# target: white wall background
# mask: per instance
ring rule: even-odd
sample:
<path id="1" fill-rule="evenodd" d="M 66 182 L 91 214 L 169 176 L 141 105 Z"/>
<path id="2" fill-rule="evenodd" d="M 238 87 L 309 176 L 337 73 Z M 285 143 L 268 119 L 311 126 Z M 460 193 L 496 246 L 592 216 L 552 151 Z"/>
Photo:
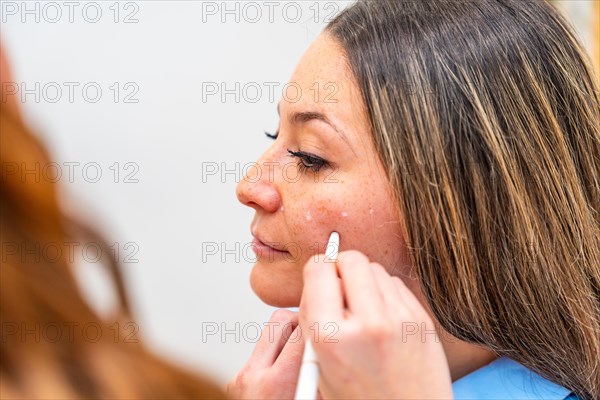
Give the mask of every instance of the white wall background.
<path id="1" fill-rule="evenodd" d="M 256 327 L 269 319 L 272 309 L 261 302 L 249 288 L 250 259 L 234 254 L 209 256 L 202 260 L 202 243 L 225 243 L 229 250 L 249 243 L 252 211 L 238 203 L 234 192 L 238 178 L 232 175 L 202 178 L 202 163 L 225 163 L 230 170 L 256 160 L 269 144 L 262 132 L 277 128 L 276 103 L 299 58 L 324 26 L 328 16 L 347 6 L 348 2 L 299 1 L 291 2 L 112 1 L 82 2 L 27 2 L 2 0 L 1 38 L 20 91 L 29 90 L 21 104 L 30 124 L 40 135 L 64 173 L 60 179 L 70 211 L 85 215 L 119 246 L 121 262 L 128 254 L 140 262 L 123 264 L 140 329 L 138 336 L 149 341 L 161 354 L 226 382 L 241 367 L 253 349 Z M 81 280 L 92 300 L 102 309 L 110 308 L 110 290 L 97 263 L 81 263 Z M 228 95 L 224 102 L 218 94 L 203 100 L 203 82 L 225 83 L 229 89 L 250 84 L 263 90 L 257 102 L 255 90 Z M 223 341 L 219 334 L 202 339 L 203 323 L 210 322 L 238 332 L 239 338 L 230 332 Z M 102 89 L 102 96 L 93 104 L 96 91 L 91 85 L 85 94 L 82 87 L 89 83 Z M 268 82 L 278 82 L 274 99 L 269 99 Z M 136 86 L 135 103 L 123 102 Z M 138 183 L 125 183 L 126 176 L 133 171 Z M 79 162 L 70 176 L 67 163 Z M 103 177 L 93 183 L 98 165 Z M 119 175 L 115 184 L 115 162 L 119 162 Z M 115 103 L 115 81 L 121 89 Z M 128 15 L 137 22 L 123 23 Z M 69 84 L 75 89 L 70 99 Z"/>

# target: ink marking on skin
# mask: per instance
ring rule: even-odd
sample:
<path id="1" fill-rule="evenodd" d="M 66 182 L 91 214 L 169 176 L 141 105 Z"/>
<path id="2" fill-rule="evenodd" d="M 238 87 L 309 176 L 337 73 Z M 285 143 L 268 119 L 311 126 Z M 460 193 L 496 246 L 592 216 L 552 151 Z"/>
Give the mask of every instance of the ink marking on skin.
<path id="1" fill-rule="evenodd" d="M 305 213 L 305 217 L 307 221 L 310 221 L 312 218 L 310 211 L 308 211 Z"/>

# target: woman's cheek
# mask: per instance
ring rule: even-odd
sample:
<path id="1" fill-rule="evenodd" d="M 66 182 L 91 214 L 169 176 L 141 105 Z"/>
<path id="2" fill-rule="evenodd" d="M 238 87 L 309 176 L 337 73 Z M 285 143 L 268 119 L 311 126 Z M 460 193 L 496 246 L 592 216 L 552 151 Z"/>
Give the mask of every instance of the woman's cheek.
<path id="1" fill-rule="evenodd" d="M 304 265 L 312 255 L 325 253 L 327 242 L 332 231 L 337 231 L 340 235 L 340 251 L 352 249 L 361 251 L 375 261 L 390 263 L 400 246 L 400 228 L 394 221 L 398 217 L 393 211 L 394 207 L 386 193 L 384 184 L 370 175 L 362 175 L 350 177 L 340 174 L 337 182 L 304 185 L 299 182 L 293 187 L 288 188 L 288 200 L 283 210 L 290 235 L 291 244 L 290 249 L 295 261 Z"/>
<path id="2" fill-rule="evenodd" d="M 360 228 L 362 216 L 341 204 L 334 209 L 323 205 L 315 204 L 296 210 L 294 220 L 298 222 L 290 226 L 293 240 L 288 249 L 298 263 L 305 264 L 311 256 L 325 253 L 327 243 L 332 231 L 337 231 L 340 235 L 340 250 L 355 248 L 360 250 L 360 244 L 364 244 L 366 239 L 375 241 L 377 238 L 364 238 L 364 232 Z"/>
<path id="3" fill-rule="evenodd" d="M 398 268 L 407 263 L 405 244 L 401 236 L 400 223 L 387 213 L 382 210 L 378 210 L 376 206 L 368 204 L 364 206 L 353 208 L 346 204 L 338 206 L 333 212 L 331 207 L 326 213 L 319 213 L 317 209 L 311 211 L 312 223 L 307 223 L 302 227 L 306 230 L 302 233 L 303 237 L 307 238 L 305 246 L 309 245 L 310 255 L 325 253 L 326 244 L 332 231 L 337 231 L 340 235 L 340 251 L 349 250 L 358 250 L 362 252 L 373 262 L 377 262 L 383 265 L 390 273 L 397 272 Z M 302 260 L 303 264 L 308 260 L 307 256 Z"/>
<path id="4" fill-rule="evenodd" d="M 294 254 L 294 249 L 301 254 L 298 261 L 304 263 L 313 255 L 324 253 L 331 232 L 335 230 L 343 234 L 347 229 L 345 225 L 348 218 L 349 213 L 345 211 L 333 211 L 333 205 L 327 201 L 310 203 L 290 210 L 287 216 L 292 240 L 290 251 Z"/>

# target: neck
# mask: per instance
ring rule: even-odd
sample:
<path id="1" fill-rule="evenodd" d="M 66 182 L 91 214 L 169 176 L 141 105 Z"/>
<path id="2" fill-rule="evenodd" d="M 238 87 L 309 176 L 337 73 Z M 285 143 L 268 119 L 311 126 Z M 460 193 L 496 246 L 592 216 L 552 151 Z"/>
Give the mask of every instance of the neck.
<path id="1" fill-rule="evenodd" d="M 445 335 L 441 339 L 448 363 L 452 382 L 453 382 L 486 365 L 498 357 L 496 353 L 479 345 L 468 343 L 460 340 L 444 331 Z"/>
<path id="2" fill-rule="evenodd" d="M 460 340 L 443 329 L 433 314 L 424 297 L 417 280 L 405 278 L 412 276 L 409 268 L 400 274 L 406 284 L 419 300 L 432 318 L 444 349 L 450 372 L 452 382 L 453 382 L 486 365 L 498 357 L 496 353 L 482 346 L 465 342 Z"/>

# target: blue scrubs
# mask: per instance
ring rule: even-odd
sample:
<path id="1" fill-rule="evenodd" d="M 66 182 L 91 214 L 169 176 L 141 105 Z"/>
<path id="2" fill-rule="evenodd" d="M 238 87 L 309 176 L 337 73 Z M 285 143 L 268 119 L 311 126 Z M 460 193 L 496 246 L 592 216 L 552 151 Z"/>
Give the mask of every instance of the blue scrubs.
<path id="1" fill-rule="evenodd" d="M 569 390 L 544 378 L 511 359 L 503 356 L 463 377 L 452 384 L 454 399 L 461 400 L 577 400 L 576 396 Z"/>

